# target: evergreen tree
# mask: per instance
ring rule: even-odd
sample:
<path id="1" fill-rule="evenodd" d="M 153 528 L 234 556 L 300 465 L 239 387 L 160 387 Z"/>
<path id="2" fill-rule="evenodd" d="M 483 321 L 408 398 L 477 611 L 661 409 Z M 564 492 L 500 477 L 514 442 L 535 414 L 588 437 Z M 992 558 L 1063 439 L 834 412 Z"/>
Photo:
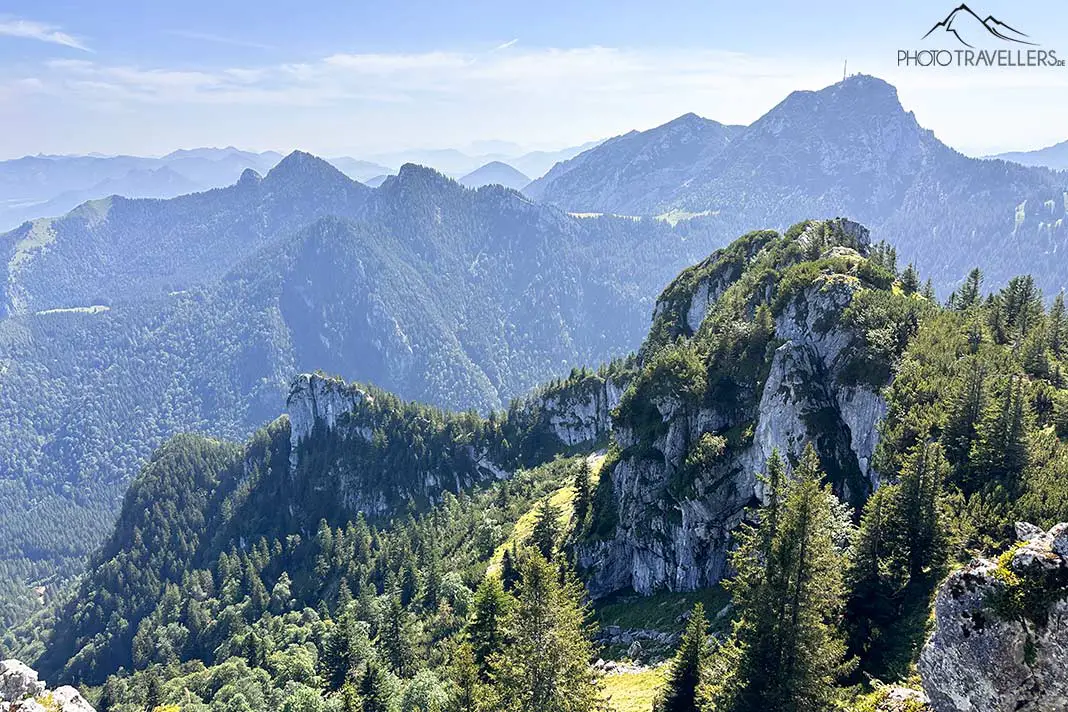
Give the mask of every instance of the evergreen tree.
<path id="1" fill-rule="evenodd" d="M 976 429 L 981 418 L 986 404 L 985 389 L 985 367 L 978 359 L 970 358 L 963 362 L 963 374 L 950 395 L 947 420 L 942 439 L 945 445 L 946 454 L 959 473 L 966 472 L 969 458 L 976 436 Z"/>
<path id="2" fill-rule="evenodd" d="M 505 625 L 511 609 L 512 599 L 504 590 L 501 579 L 492 575 L 486 575 L 475 594 L 473 615 L 466 628 L 475 662 L 483 681 L 488 681 L 490 677 L 490 662 L 494 656 L 502 651 L 505 639 Z"/>
<path id="3" fill-rule="evenodd" d="M 919 275 L 914 265 L 911 262 L 902 273 L 900 279 L 901 290 L 907 295 L 917 294 L 921 288 Z"/>
<path id="4" fill-rule="evenodd" d="M 594 648 L 585 634 L 585 612 L 581 603 L 580 586 L 570 580 L 562 586 L 555 568 L 540 554 L 533 552 L 523 560 L 517 605 L 509 619 L 508 640 L 502 652 L 493 659 L 495 709 L 504 712 L 587 712 L 598 709 L 602 703 L 600 688 L 590 668 Z"/>
<path id="5" fill-rule="evenodd" d="M 393 673 L 402 678 L 412 677 L 416 670 L 416 659 L 414 633 L 412 627 L 411 614 L 402 606 L 399 596 L 393 596 L 380 634 L 380 642 L 389 666 Z"/>
<path id="6" fill-rule="evenodd" d="M 1058 358 L 1068 357 L 1068 316 L 1066 312 L 1064 291 L 1062 290 L 1055 299 L 1048 315 L 1048 335 L 1050 351 Z"/>
<path id="7" fill-rule="evenodd" d="M 1027 449 L 1028 410 L 1023 377 L 1011 376 L 1002 384 L 1000 397 L 986 408 L 977 427 L 976 437 L 971 453 L 972 482 L 987 484 L 997 481 L 1003 485 L 1014 485 L 1027 463 L 1028 454 Z"/>
<path id="8" fill-rule="evenodd" d="M 479 712 L 484 709 L 485 697 L 484 682 L 470 642 L 465 641 L 455 650 L 449 669 L 449 679 L 451 688 L 449 712 Z"/>
<path id="9" fill-rule="evenodd" d="M 362 702 L 362 712 L 394 712 L 395 706 L 395 693 L 388 672 L 376 661 L 372 660 L 368 664 L 362 677 L 359 689 L 359 696 Z"/>
<path id="10" fill-rule="evenodd" d="M 974 306 L 980 304 L 983 276 L 981 270 L 975 268 L 969 274 L 964 284 L 954 295 L 951 299 L 951 306 L 959 311 L 966 311 Z"/>
<path id="11" fill-rule="evenodd" d="M 702 603 L 697 603 L 692 611 L 678 650 L 671 663 L 664 685 L 658 694 L 654 707 L 654 712 L 698 712 L 697 690 L 709 656 L 708 626 Z"/>
<path id="12" fill-rule="evenodd" d="M 821 483 L 823 476 L 815 450 L 810 445 L 805 451 L 794 474 L 785 485 L 779 512 L 765 512 L 756 527 L 744 527 L 739 533 L 739 547 L 731 557 L 738 574 L 729 584 L 739 616 L 731 638 L 713 657 L 711 671 L 700 693 L 703 704 L 719 712 L 816 712 L 830 707 L 836 695 L 836 681 L 844 672 L 845 645 L 838 627 L 844 600 L 843 574 L 845 562 L 843 543 L 849 533 L 848 515 L 829 487 Z"/>
<path id="13" fill-rule="evenodd" d="M 922 579 L 930 570 L 939 568 L 946 557 L 944 528 L 941 521 L 942 499 L 942 490 L 949 468 L 941 446 L 935 442 L 918 445 L 906 458 L 900 480 L 899 492 L 900 502 L 897 512 L 903 520 L 899 526 L 901 533 L 898 538 L 901 546 L 906 553 L 903 557 L 907 576 L 910 581 Z"/>
<path id="14" fill-rule="evenodd" d="M 557 506 L 552 503 L 551 498 L 546 497 L 542 503 L 537 513 L 536 519 L 530 539 L 531 544 L 537 549 L 546 560 L 552 561 L 555 555 L 557 544 L 561 534 L 560 512 Z"/>
<path id="15" fill-rule="evenodd" d="M 514 542 L 512 548 L 506 548 L 502 556 L 501 567 L 501 582 L 505 591 L 509 592 L 513 592 L 519 583 L 520 578 L 520 574 L 518 566 L 518 551 Z"/>
<path id="16" fill-rule="evenodd" d="M 584 529 L 585 523 L 590 511 L 592 496 L 589 464 L 586 458 L 582 458 L 575 477 L 575 488 L 574 511 L 576 530 L 581 533 Z"/>

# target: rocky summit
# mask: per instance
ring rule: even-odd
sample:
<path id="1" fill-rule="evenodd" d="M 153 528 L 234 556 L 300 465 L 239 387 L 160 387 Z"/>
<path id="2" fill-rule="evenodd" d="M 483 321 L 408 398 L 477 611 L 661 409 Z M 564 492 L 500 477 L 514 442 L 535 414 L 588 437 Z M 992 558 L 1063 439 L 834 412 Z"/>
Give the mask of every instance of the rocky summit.
<path id="1" fill-rule="evenodd" d="M 70 686 L 64 686 L 49 691 L 44 683 L 38 679 L 38 673 L 18 660 L 11 659 L 0 662 L 0 712 L 95 712 L 94 708 L 88 703 L 76 689 Z"/>
<path id="2" fill-rule="evenodd" d="M 1031 524 L 1019 523 L 1016 527 L 1021 542 L 996 561 L 980 559 L 952 574 L 940 589 L 936 603 L 936 629 L 919 658 L 919 668 L 926 691 L 936 712 L 1060 712 L 1068 707 L 1068 524 L 1062 523 L 1045 532 Z"/>

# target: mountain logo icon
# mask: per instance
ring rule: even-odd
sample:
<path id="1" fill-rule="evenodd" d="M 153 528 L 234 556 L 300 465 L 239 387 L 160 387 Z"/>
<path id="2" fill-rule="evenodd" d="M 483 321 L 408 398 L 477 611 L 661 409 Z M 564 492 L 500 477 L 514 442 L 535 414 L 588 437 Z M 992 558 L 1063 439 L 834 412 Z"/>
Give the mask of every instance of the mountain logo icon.
<path id="1" fill-rule="evenodd" d="M 970 48 L 975 48 L 971 41 L 977 36 L 982 37 L 989 35 L 1007 42 L 1036 46 L 1036 43 L 1029 41 L 1029 35 L 1019 31 L 989 14 L 984 20 L 966 4 L 961 4 L 949 13 L 946 18 L 936 23 L 922 38 L 925 39 L 937 31 L 941 30 L 952 35 L 963 45 Z"/>

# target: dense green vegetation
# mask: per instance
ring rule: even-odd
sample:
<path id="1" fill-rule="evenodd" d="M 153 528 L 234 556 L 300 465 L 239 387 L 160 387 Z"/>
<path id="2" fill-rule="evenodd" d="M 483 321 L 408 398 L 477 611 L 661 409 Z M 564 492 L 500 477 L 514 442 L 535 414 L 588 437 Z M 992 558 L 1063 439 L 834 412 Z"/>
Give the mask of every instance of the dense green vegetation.
<path id="1" fill-rule="evenodd" d="M 261 180 L 251 175 L 233 187 L 170 200 L 110 200 L 0 236 L 0 280 L 6 287 L 0 313 L 0 489 L 0 621 L 6 626 L 40 608 L 40 586 L 49 601 L 107 534 L 130 479 L 169 436 L 188 431 L 239 441 L 284 410 L 289 381 L 296 373 L 320 369 L 441 407 L 487 412 L 582 364 L 606 362 L 635 348 L 646 325 L 654 293 L 680 268 L 715 247 L 701 227 L 615 219 L 576 219 L 495 186 L 471 192 L 431 170 L 412 166 L 377 190 L 366 189 L 314 157 L 297 153 Z"/>
<path id="2" fill-rule="evenodd" d="M 128 490 L 114 533 L 97 553 L 74 598 L 3 641 L 8 650 L 32 658 L 47 680 L 79 682 L 102 711 L 431 710 L 466 712 L 539 709 L 573 712 L 602 708 L 606 693 L 592 662 L 602 652 L 591 642 L 593 624 L 684 632 L 671 665 L 641 679 L 663 681 L 654 709 L 717 712 L 864 709 L 874 680 L 907 682 L 929 624 L 932 593 L 951 565 L 1011 546 L 1017 519 L 1045 526 L 1068 518 L 1068 319 L 1062 295 L 1047 304 L 1029 277 L 985 296 L 978 271 L 941 307 L 911 268 L 899 271 L 891 249 L 882 244 L 864 255 L 841 250 L 824 225 L 802 224 L 750 251 L 754 234 L 710 262 L 745 254 L 750 266 L 728 283 L 697 331 L 648 341 L 637 361 L 619 361 L 595 372 L 579 368 L 506 411 L 485 417 L 408 403 L 378 388 L 337 385 L 363 394 L 330 430 L 319 425 L 291 451 L 289 422 L 278 418 L 241 446 L 199 435 L 176 436 L 159 450 Z M 786 309 L 800 308 L 810 287 L 833 290 L 843 279 L 854 289 L 839 317 L 855 335 L 843 353 L 856 379 L 891 375 L 875 464 L 882 483 L 872 495 L 842 502 L 838 474 L 809 447 L 795 462 L 772 456 L 763 472 L 766 496 L 734 534 L 728 609 L 722 590 L 631 599 L 625 592 L 590 611 L 574 560 L 577 545 L 606 539 L 614 526 L 610 471 L 625 453 L 612 441 L 602 463 L 553 438 L 542 402 L 586 399 L 610 382 L 626 389 L 615 422 L 633 430 L 636 453 L 664 427 L 656 406 L 667 399 L 684 410 L 714 399 L 739 413 L 736 427 L 692 442 L 678 476 L 710 467 L 746 437 L 756 417 L 754 395 L 776 341 L 771 323 Z M 1034 582 L 1009 579 L 1004 614 L 1027 618 L 1038 607 Z M 503 480 L 477 464 L 482 457 L 515 473 Z M 713 622 L 700 605 L 683 621 L 682 606 L 707 603 Z M 667 320 L 657 339 L 684 326 Z"/>

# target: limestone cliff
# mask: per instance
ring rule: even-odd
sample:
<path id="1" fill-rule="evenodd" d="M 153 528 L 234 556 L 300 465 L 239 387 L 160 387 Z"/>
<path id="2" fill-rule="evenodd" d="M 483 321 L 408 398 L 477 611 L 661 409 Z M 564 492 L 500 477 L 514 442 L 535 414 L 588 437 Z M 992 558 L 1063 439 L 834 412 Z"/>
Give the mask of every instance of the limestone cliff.
<path id="1" fill-rule="evenodd" d="M 997 561 L 980 559 L 951 575 L 938 592 L 935 610 L 936 629 L 923 650 L 918 664 L 924 686 L 935 712 L 1063 712 L 1068 706 L 1068 526 L 1062 523 L 1047 532 L 1028 524 L 1017 524 L 1017 536 L 1024 541 Z"/>
<path id="2" fill-rule="evenodd" d="M 591 592 L 597 596 L 628 588 L 647 595 L 659 589 L 686 591 L 713 584 L 725 575 L 732 531 L 763 494 L 758 476 L 774 449 L 793 461 L 809 441 L 817 447 L 823 465 L 840 496 L 859 505 L 878 483 L 872 464 L 878 425 L 886 409 L 878 384 L 855 378 L 858 335 L 843 318 L 858 292 L 889 288 L 866 261 L 869 245 L 868 230 L 847 220 L 810 223 L 802 232 L 785 237 L 761 232 L 711 258 L 666 291 L 655 314 L 650 340 L 643 348 L 643 372 L 633 382 L 634 398 L 624 396 L 614 434 L 618 454 L 607 469 L 615 512 L 610 533 L 592 537 L 579 548 L 580 562 L 588 575 Z M 678 373 L 688 368 L 695 385 L 679 385 Z M 684 358 L 701 359 L 700 366 L 681 367 Z M 660 377 L 670 384 L 659 396 L 655 382 Z M 687 389 L 696 390 L 689 402 L 676 394 Z M 655 410 L 639 410 L 639 401 L 655 404 Z M 692 357 L 673 356 L 680 349 L 693 351 Z"/>
<path id="3" fill-rule="evenodd" d="M 325 501 L 350 516 L 359 512 L 371 517 L 388 517 L 410 505 L 423 506 L 439 501 L 445 492 L 459 493 L 483 483 L 510 477 L 514 469 L 529 461 L 540 461 L 570 448 L 591 446 L 607 437 L 612 425 L 611 413 L 621 399 L 627 373 L 618 369 L 612 375 L 584 373 L 557 384 L 517 404 L 505 416 L 488 422 L 474 416 L 448 414 L 422 405 L 406 403 L 389 394 L 319 374 L 302 374 L 293 379 L 287 404 L 289 437 L 288 474 L 291 502 L 303 503 L 309 517 L 330 514 L 318 504 Z"/>

